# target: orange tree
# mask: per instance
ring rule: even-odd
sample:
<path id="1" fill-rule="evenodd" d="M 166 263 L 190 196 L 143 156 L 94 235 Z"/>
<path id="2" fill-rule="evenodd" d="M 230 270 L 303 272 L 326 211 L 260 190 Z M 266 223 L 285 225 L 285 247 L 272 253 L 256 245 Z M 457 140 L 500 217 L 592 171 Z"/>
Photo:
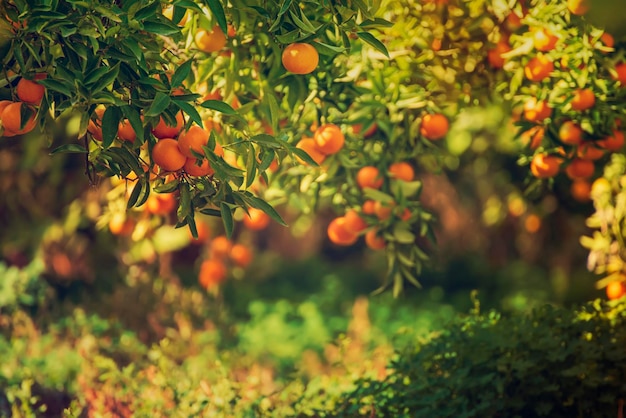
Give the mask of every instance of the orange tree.
<path id="1" fill-rule="evenodd" d="M 200 239 L 196 214 L 220 216 L 229 237 L 240 218 L 250 229 L 262 229 L 269 218 L 284 224 L 274 205 L 286 203 L 306 213 L 323 206 L 333 205 L 340 215 L 328 225 L 329 240 L 338 245 L 352 245 L 362 234 L 369 249 L 386 251 L 389 283 L 398 294 L 406 281 L 416 284 L 434 240 L 434 218 L 420 203 L 420 172 L 450 169 L 450 149 L 456 138 L 446 138 L 455 117 L 467 108 L 493 102 L 512 106 L 519 131 L 520 164 L 528 165 L 531 189 L 567 175 L 578 198 L 586 199 L 590 180 L 612 152 L 622 151 L 626 75 L 622 44 L 587 19 L 584 2 L 479 0 L 355 2 L 311 2 L 129 1 L 13 1 L 0 4 L 1 92 L 6 100 L 0 103 L 3 139 L 49 133 L 55 119 L 72 116 L 79 120 L 75 141 L 52 145 L 52 153 L 83 154 L 86 174 L 93 183 L 100 177 L 115 178 L 126 209 L 145 207 L 155 216 L 176 210 L 176 227 L 188 226 L 194 238 Z M 122 210 L 110 211 L 106 220 L 113 233 L 128 234 L 135 227 Z M 220 281 L 222 268 L 211 262 L 202 271 L 217 271 L 212 280 L 207 272 L 201 281 Z"/>

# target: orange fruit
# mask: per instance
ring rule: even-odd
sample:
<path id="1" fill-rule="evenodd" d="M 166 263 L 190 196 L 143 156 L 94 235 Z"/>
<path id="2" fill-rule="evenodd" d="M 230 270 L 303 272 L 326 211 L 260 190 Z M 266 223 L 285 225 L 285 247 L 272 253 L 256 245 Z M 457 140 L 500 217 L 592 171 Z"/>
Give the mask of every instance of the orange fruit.
<path id="1" fill-rule="evenodd" d="M 368 129 L 363 132 L 363 136 L 364 138 L 368 138 L 372 136 L 376 132 L 378 128 L 376 123 L 375 122 L 370 125 Z M 363 124 L 357 123 L 359 124 L 352 125 L 352 131 L 354 135 L 360 135 L 363 129 Z"/>
<path id="2" fill-rule="evenodd" d="M 183 168 L 187 174 L 191 176 L 200 177 L 214 174 L 214 171 L 211 166 L 207 158 L 203 158 L 200 165 L 197 164 L 198 160 L 194 157 L 190 158 L 187 158 Z"/>
<path id="3" fill-rule="evenodd" d="M 534 214 L 530 214 L 525 218 L 524 223 L 524 227 L 528 233 L 534 233 L 538 232 L 541 227 L 541 223 L 542 223 L 541 219 L 538 215 Z"/>
<path id="4" fill-rule="evenodd" d="M 95 120 L 90 118 L 87 130 L 92 135 L 95 140 L 102 141 L 103 137 L 102 136 L 102 128 L 101 126 L 102 118 L 106 109 L 106 108 L 102 106 L 97 106 L 94 112 L 95 116 Z"/>
<path id="5" fill-rule="evenodd" d="M 552 155 L 542 154 L 535 154 L 531 162 L 530 168 L 532 173 L 535 177 L 543 179 L 548 178 L 554 177 L 559 173 L 562 160 L 561 158 Z"/>
<path id="6" fill-rule="evenodd" d="M 213 259 L 209 259 L 204 261 L 201 265 L 199 275 L 199 282 L 201 286 L 207 289 L 218 285 L 222 283 L 226 278 L 227 274 L 227 270 L 225 264 L 221 260 Z"/>
<path id="7" fill-rule="evenodd" d="M 571 102 L 572 109 L 576 111 L 583 111 L 588 109 L 594 106 L 596 101 L 594 93 L 591 89 L 577 89 L 574 93 L 574 97 Z"/>
<path id="8" fill-rule="evenodd" d="M 610 33 L 606 32 L 605 32 L 601 35 L 600 40 L 603 45 L 609 48 L 613 48 L 615 44 L 615 42 L 614 38 Z"/>
<path id="9" fill-rule="evenodd" d="M 178 138 L 178 147 L 183 155 L 188 158 L 196 158 L 194 152 L 201 155 L 205 154 L 203 147 L 207 145 L 209 140 L 209 132 L 197 125 L 193 125 L 186 131 L 181 132 Z"/>
<path id="10" fill-rule="evenodd" d="M 406 207 L 400 217 L 400 219 L 406 222 L 410 220 L 413 215 L 410 209 Z"/>
<path id="11" fill-rule="evenodd" d="M 330 222 L 327 229 L 327 234 L 331 242 L 337 245 L 343 246 L 347 246 L 352 245 L 358 240 L 358 234 L 348 229 L 346 219 L 345 217 L 337 217 Z"/>
<path id="12" fill-rule="evenodd" d="M 170 5 L 165 6 L 162 11 L 163 16 L 170 20 L 174 19 L 173 18 L 174 11 L 174 7 L 172 4 L 168 4 Z M 188 8 L 185 12 L 185 13 L 178 23 L 177 22 L 178 26 L 184 26 L 188 19 L 189 15 L 189 11 Z"/>
<path id="13" fill-rule="evenodd" d="M 393 210 L 395 206 L 395 202 L 384 203 L 376 200 L 374 207 L 374 211 L 379 220 L 384 221 L 390 218 L 392 214 Z"/>
<path id="14" fill-rule="evenodd" d="M 386 242 L 384 238 L 378 235 L 378 229 L 370 229 L 365 235 L 365 242 L 368 248 L 375 250 L 381 250 L 385 248 Z"/>
<path id="15" fill-rule="evenodd" d="M 232 247 L 232 243 L 225 235 L 220 235 L 211 240 L 209 248 L 209 254 L 211 258 L 224 259 L 229 256 Z"/>
<path id="16" fill-rule="evenodd" d="M 319 55 L 314 46 L 304 43 L 294 43 L 287 46 L 284 50 L 281 58 L 284 68 L 289 72 L 296 74 L 309 74 L 315 70 L 319 62 Z"/>
<path id="17" fill-rule="evenodd" d="M 545 135 L 545 129 L 540 126 L 535 126 L 526 131 L 521 134 L 521 140 L 524 145 L 529 146 L 530 149 L 533 150 L 537 149 L 541 144 Z"/>
<path id="18" fill-rule="evenodd" d="M 204 222 L 196 222 L 196 227 L 198 238 L 194 238 L 189 228 L 187 229 L 191 244 L 198 245 L 206 243 L 209 239 L 211 235 L 211 231 L 208 225 Z"/>
<path id="19" fill-rule="evenodd" d="M 527 79 L 531 81 L 538 82 L 543 80 L 549 77 L 554 70 L 554 66 L 553 62 L 544 55 L 540 54 L 531 59 L 527 63 L 524 68 L 524 73 Z"/>
<path id="20" fill-rule="evenodd" d="M 607 150 L 612 151 L 619 151 L 623 148 L 625 141 L 624 133 L 618 130 L 614 130 L 613 135 L 606 138 L 602 140 L 596 141 L 597 145 Z"/>
<path id="21" fill-rule="evenodd" d="M 244 268 L 248 266 L 251 262 L 253 258 L 252 250 L 246 246 L 242 244 L 236 244 L 232 246 L 230 253 L 230 258 L 233 262 L 236 265 Z"/>
<path id="22" fill-rule="evenodd" d="M 214 131 L 218 133 L 222 133 L 223 129 L 220 123 L 220 122 L 217 121 L 211 118 L 208 118 L 204 120 L 204 127 L 208 132 Z"/>
<path id="23" fill-rule="evenodd" d="M 375 213 L 375 208 L 376 202 L 373 200 L 368 200 L 363 203 L 362 208 L 362 213 L 368 215 L 374 215 Z"/>
<path id="24" fill-rule="evenodd" d="M 111 218 L 108 225 L 110 231 L 113 235 L 122 236 L 127 236 L 131 235 L 135 227 L 135 221 L 131 218 L 126 217 L 126 215 L 122 213 L 115 213 Z"/>
<path id="25" fill-rule="evenodd" d="M 244 225 L 249 229 L 257 231 L 265 228 L 269 225 L 270 217 L 266 213 L 259 209 L 253 208 L 248 208 L 248 214 L 244 216 L 243 221 Z"/>
<path id="26" fill-rule="evenodd" d="M 523 16 L 520 16 L 516 14 L 517 13 L 513 11 L 508 14 L 506 18 L 505 17 L 504 25 L 507 30 L 511 32 L 514 32 L 521 28 L 522 24 L 521 20 Z"/>
<path id="27" fill-rule="evenodd" d="M 413 180 L 415 175 L 414 169 L 409 163 L 405 162 L 397 162 L 391 164 L 388 169 L 389 176 L 396 179 L 406 181 L 408 182 Z"/>
<path id="28" fill-rule="evenodd" d="M 506 39 L 501 39 L 495 46 L 495 47 L 489 50 L 487 54 L 487 59 L 491 67 L 498 69 L 504 67 L 505 60 L 501 55 L 508 52 L 512 50 L 509 43 Z"/>
<path id="29" fill-rule="evenodd" d="M 367 228 L 367 222 L 359 215 L 357 211 L 353 209 L 349 209 L 344 216 L 345 220 L 345 226 L 348 231 L 358 234 L 359 233 Z"/>
<path id="30" fill-rule="evenodd" d="M 125 119 L 119 122 L 118 129 L 117 133 L 120 140 L 132 142 L 136 141 L 136 133 L 128 120 Z"/>
<path id="31" fill-rule="evenodd" d="M 9 100 L 3 100 L 1 101 L 0 102 L 0 121 L 2 121 L 1 116 L 5 108 L 10 104 L 15 103 Z M 3 125 L 3 132 L 2 136 L 9 137 L 17 135 L 16 133 L 9 130 Z"/>
<path id="32" fill-rule="evenodd" d="M 184 126 L 184 118 L 182 112 L 178 112 L 175 117 L 176 122 L 175 126 L 169 125 L 161 116 L 158 124 L 153 128 L 152 132 L 154 136 L 160 139 L 169 138 L 175 138 L 180 132 Z"/>
<path id="33" fill-rule="evenodd" d="M 185 164 L 188 158 L 181 152 L 176 140 L 170 138 L 166 138 L 158 141 L 154 146 L 152 150 L 152 161 L 162 169 L 165 171 L 179 171 Z"/>
<path id="34" fill-rule="evenodd" d="M 147 200 L 145 204 L 145 209 L 148 213 L 156 215 L 166 215 L 172 212 L 176 208 L 177 204 L 176 198 L 173 193 L 151 193 Z"/>
<path id="35" fill-rule="evenodd" d="M 447 119 L 444 115 L 440 114 L 426 114 L 422 119 L 420 130 L 421 135 L 428 139 L 432 141 L 441 139 L 446 135 L 449 129 L 449 123 Z"/>
<path id="36" fill-rule="evenodd" d="M 532 33 L 533 35 L 533 43 L 535 47 L 538 51 L 546 52 L 551 50 L 555 48 L 558 38 L 549 30 L 545 28 L 534 29 Z"/>
<path id="37" fill-rule="evenodd" d="M 45 92 L 45 88 L 41 85 L 34 81 L 23 78 L 21 78 L 16 86 L 16 92 L 18 99 L 28 104 L 39 105 L 43 98 Z"/>
<path id="38" fill-rule="evenodd" d="M 550 117 L 552 113 L 552 108 L 549 106 L 547 101 L 543 100 L 539 101 L 535 97 L 531 97 L 524 105 L 523 109 L 525 118 L 531 122 L 539 122 L 545 119 Z"/>
<path id="39" fill-rule="evenodd" d="M 337 153 L 343 148 L 345 141 L 345 137 L 340 128 L 334 124 L 323 124 L 315 132 L 313 138 L 317 146 L 318 150 L 324 154 L 329 155 Z"/>
<path id="40" fill-rule="evenodd" d="M 593 176 L 595 170 L 595 166 L 593 161 L 574 158 L 570 163 L 565 170 L 566 173 L 569 178 L 574 180 L 577 179 L 586 179 Z"/>
<path id="41" fill-rule="evenodd" d="M 588 0 L 568 0 L 567 3 L 567 7 L 570 12 L 575 15 L 583 15 L 587 13 L 589 9 Z"/>
<path id="42" fill-rule="evenodd" d="M 297 143 L 296 147 L 303 150 L 319 165 L 323 163 L 327 156 L 318 149 L 317 144 L 313 138 L 308 137 L 304 137 Z M 307 164 L 303 159 L 297 158 L 300 163 L 305 165 Z"/>
<path id="43" fill-rule="evenodd" d="M 620 63 L 615 66 L 615 73 L 616 73 L 614 77 L 615 80 L 619 81 L 622 87 L 626 87 L 626 63 L 622 62 L 624 63 Z"/>
<path id="44" fill-rule="evenodd" d="M 598 148 L 597 144 L 593 141 L 584 141 L 578 146 L 576 155 L 577 157 L 585 160 L 589 160 L 594 161 L 599 159 L 603 157 L 606 152 L 602 149 Z"/>
<path id="45" fill-rule="evenodd" d="M 227 35 L 230 39 L 231 38 L 236 36 L 236 31 L 235 27 L 231 24 L 228 24 L 227 27 Z"/>
<path id="46" fill-rule="evenodd" d="M 216 52 L 224 48 L 226 44 L 227 40 L 225 35 L 219 26 L 220 25 L 215 25 L 211 31 L 208 31 L 204 29 L 199 29 L 196 34 L 194 38 L 196 44 L 199 50 L 208 53 Z"/>
<path id="47" fill-rule="evenodd" d="M 34 107 L 24 104 L 21 102 L 14 102 L 12 103 L 6 104 L 0 116 L 5 130 L 5 137 L 7 131 L 16 135 L 19 135 L 27 133 L 33 130 L 36 125 L 36 121 L 35 117 L 36 113 Z M 27 106 L 31 115 L 27 121 L 23 124 L 22 117 L 22 106 Z"/>
<path id="48" fill-rule="evenodd" d="M 571 121 L 565 121 L 561 126 L 559 130 L 559 137 L 562 142 L 569 145 L 578 145 L 582 143 L 584 131 L 575 122 Z"/>
<path id="49" fill-rule="evenodd" d="M 625 285 L 621 282 L 612 282 L 607 285 L 606 289 L 606 293 L 609 300 L 614 300 L 622 298 L 626 292 Z"/>
<path id="50" fill-rule="evenodd" d="M 590 195 L 591 189 L 591 184 L 587 181 L 583 179 L 574 180 L 570 188 L 571 195 L 576 201 L 583 202 L 587 202 L 591 199 Z"/>
<path id="51" fill-rule="evenodd" d="M 380 172 L 376 167 L 372 166 L 365 166 L 360 169 L 357 173 L 356 177 L 356 181 L 358 185 L 361 189 L 368 188 L 378 189 L 384 184 L 384 180 L 380 174 Z"/>

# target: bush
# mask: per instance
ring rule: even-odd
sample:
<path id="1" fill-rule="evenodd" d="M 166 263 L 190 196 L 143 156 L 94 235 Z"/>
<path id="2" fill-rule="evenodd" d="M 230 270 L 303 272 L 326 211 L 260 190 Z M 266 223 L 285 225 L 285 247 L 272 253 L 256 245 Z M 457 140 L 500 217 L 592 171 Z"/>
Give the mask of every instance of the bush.
<path id="1" fill-rule="evenodd" d="M 394 372 L 382 381 L 362 379 L 357 384 L 358 388 L 347 396 L 338 416 L 354 416 L 360 413 L 368 416 L 421 417 L 552 417 L 613 417 L 622 404 L 626 386 L 626 303 L 603 302 L 596 300 L 574 310 L 546 305 L 527 314 L 504 317 L 494 312 L 483 315 L 476 313 L 456 321 L 432 340 L 402 353 L 390 364 Z"/>

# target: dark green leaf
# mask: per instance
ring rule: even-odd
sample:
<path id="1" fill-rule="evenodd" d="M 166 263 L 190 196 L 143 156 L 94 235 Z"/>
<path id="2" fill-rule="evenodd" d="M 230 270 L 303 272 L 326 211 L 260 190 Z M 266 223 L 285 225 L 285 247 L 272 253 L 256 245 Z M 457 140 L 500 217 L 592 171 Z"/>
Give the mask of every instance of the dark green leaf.
<path id="1" fill-rule="evenodd" d="M 110 147 L 117 134 L 119 123 L 122 117 L 122 113 L 119 107 L 112 106 L 108 106 L 105 111 L 102 120 L 102 137 L 103 139 L 102 144 L 105 149 Z"/>
<path id="2" fill-rule="evenodd" d="M 58 147 L 51 151 L 51 155 L 63 153 L 87 153 L 87 151 L 84 147 L 84 146 L 77 144 L 65 144 Z"/>
<path id="3" fill-rule="evenodd" d="M 319 166 L 315 160 L 307 153 L 302 149 L 293 147 L 289 150 L 293 153 L 308 164 L 315 167 Z"/>
<path id="4" fill-rule="evenodd" d="M 161 114 L 169 105 L 171 101 L 170 96 L 166 94 L 161 92 L 157 92 L 153 101 L 149 109 L 145 112 L 145 116 L 149 117 L 153 116 L 157 116 Z"/>
<path id="5" fill-rule="evenodd" d="M 377 39 L 371 34 L 367 32 L 358 32 L 357 35 L 359 38 L 372 46 L 377 50 L 382 53 L 389 59 L 389 53 L 387 49 L 383 43 Z"/>
<path id="6" fill-rule="evenodd" d="M 177 178 L 174 180 L 156 187 L 154 187 L 154 191 L 158 193 L 169 193 L 173 192 L 177 189 L 180 182 Z"/>
<path id="7" fill-rule="evenodd" d="M 236 115 L 237 113 L 231 106 L 226 103 L 222 101 L 214 100 L 208 100 L 201 103 L 201 106 L 205 108 L 215 110 L 225 114 L 232 115 Z"/>
<path id="8" fill-rule="evenodd" d="M 177 68 L 171 79 L 171 86 L 176 87 L 181 86 L 183 82 L 189 75 L 191 71 L 191 67 L 193 62 L 192 60 L 188 60 Z"/>
<path id="9" fill-rule="evenodd" d="M 240 194 L 246 203 L 253 208 L 260 209 L 268 215 L 274 220 L 284 226 L 288 226 L 285 222 L 275 209 L 267 202 L 264 200 L 255 196 L 248 192 L 245 192 Z"/>
<path id="10" fill-rule="evenodd" d="M 227 23 L 223 7 L 220 0 L 207 0 L 207 3 L 214 17 L 217 21 L 220 27 L 225 34 L 227 33 Z"/>
<path id="11" fill-rule="evenodd" d="M 220 207 L 220 212 L 225 229 L 226 235 L 230 240 L 234 229 L 234 224 L 232 214 L 232 210 L 229 205 L 225 202 L 221 202 Z"/>
<path id="12" fill-rule="evenodd" d="M 200 115 L 194 106 L 187 102 L 182 100 L 178 100 L 176 95 L 172 99 L 173 103 L 177 106 L 186 114 L 190 117 L 192 121 L 196 123 L 199 126 L 203 126 L 203 122 Z"/>

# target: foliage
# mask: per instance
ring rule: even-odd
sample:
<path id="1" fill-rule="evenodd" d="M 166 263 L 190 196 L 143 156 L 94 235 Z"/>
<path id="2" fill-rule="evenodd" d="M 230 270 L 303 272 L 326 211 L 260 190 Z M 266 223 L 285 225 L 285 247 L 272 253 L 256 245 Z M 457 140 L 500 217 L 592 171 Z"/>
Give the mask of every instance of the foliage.
<path id="1" fill-rule="evenodd" d="M 626 304 L 596 300 L 574 310 L 559 308 L 548 305 L 533 310 L 530 314 L 505 317 L 495 312 L 479 314 L 477 310 L 468 317 L 458 318 L 431 340 L 404 350 L 390 365 L 393 372 L 383 381 L 365 379 L 358 382 L 356 390 L 348 394 L 340 413 L 332 416 L 357 416 L 361 412 L 363 417 L 373 415 L 405 417 L 491 417 L 502 416 L 599 417 L 612 416 L 623 404 L 624 374 L 626 357 L 621 349 L 625 341 Z"/>

